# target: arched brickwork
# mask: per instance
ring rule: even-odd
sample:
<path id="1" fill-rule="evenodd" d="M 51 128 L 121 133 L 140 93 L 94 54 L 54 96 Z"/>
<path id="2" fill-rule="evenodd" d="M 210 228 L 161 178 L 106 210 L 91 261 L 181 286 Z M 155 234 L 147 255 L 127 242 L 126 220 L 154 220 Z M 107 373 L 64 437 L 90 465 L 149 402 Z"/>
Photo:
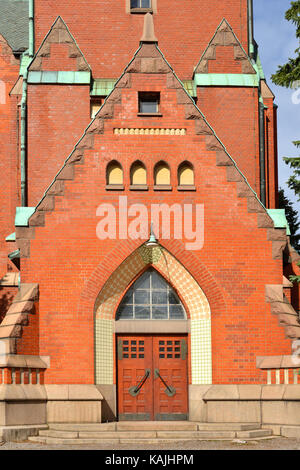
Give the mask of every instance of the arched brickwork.
<path id="1" fill-rule="evenodd" d="M 80 315 L 83 311 L 87 312 L 92 310 L 95 311 L 96 305 L 96 300 L 100 292 L 109 278 L 124 261 L 128 257 L 139 247 L 144 243 L 139 240 L 134 240 L 126 239 L 117 244 L 110 253 L 104 257 L 86 283 L 81 295 L 81 299 L 78 306 L 77 314 Z M 220 287 L 213 276 L 199 258 L 192 251 L 186 251 L 183 243 L 179 240 L 164 240 L 159 244 L 172 254 L 185 268 L 197 282 L 201 287 L 207 299 L 210 306 L 212 316 L 220 311 L 226 312 L 226 304 Z"/>
<path id="2" fill-rule="evenodd" d="M 178 292 L 187 308 L 190 316 L 191 328 L 191 376 L 193 384 L 204 384 L 212 382 L 211 335 L 211 309 L 207 298 L 197 281 L 180 261 L 164 247 L 160 246 L 151 248 L 144 245 L 134 250 L 113 272 L 102 287 L 95 303 L 95 349 L 96 383 L 101 384 L 112 384 L 114 375 L 114 356 L 113 352 L 114 318 L 117 307 L 128 285 L 148 266 L 153 266 L 163 275 Z M 195 261 L 193 256 L 190 261 Z M 213 286 L 215 290 L 218 286 Z"/>

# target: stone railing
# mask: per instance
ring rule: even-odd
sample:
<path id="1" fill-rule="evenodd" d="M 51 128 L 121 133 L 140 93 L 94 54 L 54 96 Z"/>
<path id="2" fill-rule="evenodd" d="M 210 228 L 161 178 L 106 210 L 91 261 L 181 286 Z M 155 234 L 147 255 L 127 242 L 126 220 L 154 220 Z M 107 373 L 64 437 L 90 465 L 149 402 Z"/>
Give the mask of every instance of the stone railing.
<path id="1" fill-rule="evenodd" d="M 44 385 L 44 373 L 50 363 L 48 357 L 31 356 L 21 355 L 12 355 L 9 354 L 5 355 L 0 355 L 0 384 L 31 385 Z"/>
<path id="2" fill-rule="evenodd" d="M 275 385 L 284 384 L 300 384 L 300 377 L 299 373 L 300 369 L 300 363 L 298 364 L 293 356 L 262 356 L 257 358 L 257 367 L 266 373 L 266 384 L 270 385 L 277 384 Z"/>

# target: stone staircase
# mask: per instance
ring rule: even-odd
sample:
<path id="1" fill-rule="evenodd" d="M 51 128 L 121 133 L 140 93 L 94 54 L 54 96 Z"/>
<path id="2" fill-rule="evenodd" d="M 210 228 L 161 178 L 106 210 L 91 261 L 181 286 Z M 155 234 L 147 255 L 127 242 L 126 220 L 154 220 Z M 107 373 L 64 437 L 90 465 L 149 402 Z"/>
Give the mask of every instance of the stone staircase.
<path id="1" fill-rule="evenodd" d="M 245 441 L 272 438 L 272 431 L 268 429 L 261 429 L 260 424 L 256 423 L 209 423 L 183 422 L 166 421 L 162 422 L 151 422 L 126 422 L 74 424 L 49 424 L 48 430 L 40 430 L 38 436 L 33 436 L 29 437 L 30 441 L 47 444 L 60 445 L 109 444 L 154 444 L 171 443 L 175 441 L 218 440 L 230 441 L 237 439 Z"/>

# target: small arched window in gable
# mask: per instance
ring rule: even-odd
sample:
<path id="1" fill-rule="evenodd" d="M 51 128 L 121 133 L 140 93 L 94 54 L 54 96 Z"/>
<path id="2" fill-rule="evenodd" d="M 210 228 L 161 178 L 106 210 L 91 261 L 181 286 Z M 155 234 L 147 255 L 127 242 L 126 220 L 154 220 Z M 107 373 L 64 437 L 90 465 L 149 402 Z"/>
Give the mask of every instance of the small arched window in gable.
<path id="1" fill-rule="evenodd" d="M 180 188 L 182 188 L 193 189 L 195 184 L 194 173 L 193 165 L 188 162 L 184 162 L 179 166 L 178 171 L 178 184 Z"/>
<path id="2" fill-rule="evenodd" d="M 175 291 L 159 273 L 152 268 L 143 273 L 134 283 L 126 293 L 119 306 L 116 316 L 116 320 L 186 320 L 186 313 L 184 307 Z"/>
<path id="3" fill-rule="evenodd" d="M 106 174 L 106 184 L 109 186 L 122 186 L 123 184 L 123 170 L 119 162 L 115 161 L 113 161 L 108 164 Z"/>
<path id="4" fill-rule="evenodd" d="M 130 177 L 131 189 L 138 188 L 145 188 L 147 184 L 147 174 L 145 166 L 142 162 L 138 161 L 137 161 L 132 164 L 130 171 Z"/>
<path id="5" fill-rule="evenodd" d="M 157 163 L 154 169 L 154 181 L 156 189 L 171 189 L 171 180 L 170 169 L 166 162 L 160 162 L 158 163 Z"/>

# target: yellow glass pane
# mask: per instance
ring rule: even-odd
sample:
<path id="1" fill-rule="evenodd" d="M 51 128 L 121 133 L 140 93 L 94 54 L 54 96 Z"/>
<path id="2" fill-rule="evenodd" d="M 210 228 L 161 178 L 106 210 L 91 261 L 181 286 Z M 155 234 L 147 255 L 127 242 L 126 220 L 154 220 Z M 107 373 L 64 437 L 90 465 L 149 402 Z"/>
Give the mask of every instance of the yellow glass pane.
<path id="1" fill-rule="evenodd" d="M 188 166 L 184 165 L 179 170 L 179 185 L 194 185 L 194 173 L 192 168 Z"/>
<path id="2" fill-rule="evenodd" d="M 155 176 L 155 184 L 158 185 L 170 185 L 170 171 L 166 164 L 161 164 L 156 167 Z"/>
<path id="3" fill-rule="evenodd" d="M 145 185 L 147 184 L 146 169 L 141 165 L 134 165 L 132 169 L 132 177 L 131 184 L 136 185 Z"/>
<path id="4" fill-rule="evenodd" d="M 117 164 L 112 164 L 108 169 L 108 184 L 123 184 L 123 172 L 121 167 Z"/>

